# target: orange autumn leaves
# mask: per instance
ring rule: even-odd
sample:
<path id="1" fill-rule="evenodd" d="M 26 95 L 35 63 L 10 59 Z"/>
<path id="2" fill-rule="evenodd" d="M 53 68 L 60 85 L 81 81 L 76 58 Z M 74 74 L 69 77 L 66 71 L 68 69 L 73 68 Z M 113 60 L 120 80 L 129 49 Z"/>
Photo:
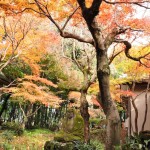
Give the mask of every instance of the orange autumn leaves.
<path id="1" fill-rule="evenodd" d="M 48 106 L 48 105 L 52 106 L 59 107 L 59 104 L 62 102 L 61 98 L 60 98 L 52 93 L 51 91 L 50 93 L 49 86 L 50 86 L 54 88 L 57 88 L 57 85 L 46 79 L 35 76 L 30 76 L 28 75 L 21 79 L 18 79 L 18 81 L 17 86 L 8 88 L 2 88 L 3 92 L 10 93 L 11 93 L 11 98 L 15 101 L 23 102 L 28 101 L 32 102 L 30 103 L 39 102 Z"/>
<path id="2" fill-rule="evenodd" d="M 13 60 L 18 59 L 22 60 L 22 63 L 28 64 L 31 70 L 32 74 L 33 75 L 26 75 L 21 79 L 16 79 L 9 87 L 5 86 L 1 88 L 0 89 L 3 93 L 11 93 L 11 96 L 12 100 L 22 102 L 30 101 L 31 103 L 38 102 L 39 102 L 43 104 L 58 107 L 62 100 L 52 92 L 50 91 L 50 87 L 57 88 L 57 85 L 50 81 L 44 78 L 40 78 L 41 70 L 39 63 L 42 57 L 49 51 L 50 51 L 51 47 L 55 45 L 55 41 L 57 44 L 57 38 L 54 34 L 50 32 L 46 33 L 40 29 L 38 29 L 40 24 L 41 19 L 35 21 L 29 14 L 24 14 L 23 16 L 19 17 L 5 17 L 6 23 L 6 30 L 3 28 L 0 29 L 4 31 L 4 34 L 7 31 L 6 43 L 11 46 L 5 51 L 5 58 L 1 63 L 7 62 L 7 61 L 12 54 L 12 50 L 14 56 L 17 56 L 6 65 L 13 63 Z M 28 19 L 32 19 L 32 24 L 30 24 L 30 30 L 27 35 L 23 37 L 24 36 L 23 32 L 27 29 L 25 29 L 28 25 L 28 21 L 25 20 L 26 16 Z M 49 39 L 55 39 L 50 42 L 54 44 L 48 47 L 47 44 Z M 17 44 L 21 37 L 22 39 L 21 44 L 17 46 Z M 0 53 L 6 45 L 0 45 L 3 46 L 0 50 Z M 17 55 L 19 50 L 19 55 Z"/>

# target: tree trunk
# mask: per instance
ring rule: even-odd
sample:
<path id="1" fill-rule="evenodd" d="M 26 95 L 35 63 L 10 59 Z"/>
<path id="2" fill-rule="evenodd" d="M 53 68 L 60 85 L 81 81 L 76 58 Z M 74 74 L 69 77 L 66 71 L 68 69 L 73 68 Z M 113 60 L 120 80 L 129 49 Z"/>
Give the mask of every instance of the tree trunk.
<path id="1" fill-rule="evenodd" d="M 8 120 L 10 123 L 13 119 L 14 120 L 15 117 L 14 117 L 16 109 L 16 103 L 11 103 L 11 108 L 12 108 L 9 114 L 9 118 Z"/>
<path id="2" fill-rule="evenodd" d="M 135 127 L 135 133 L 138 134 L 138 109 L 135 103 L 135 99 L 132 98 L 132 102 L 131 100 L 132 104 L 133 108 L 134 108 L 135 114 L 135 121 L 134 119 Z"/>
<path id="3" fill-rule="evenodd" d="M 1 109 L 0 114 L 0 119 L 2 115 L 5 109 L 6 111 L 7 107 L 7 103 L 9 98 L 10 98 L 11 94 L 10 94 L 6 95 L 6 97 L 4 98 L 4 102 Z"/>
<path id="4" fill-rule="evenodd" d="M 112 99 L 110 93 L 109 82 L 110 68 L 109 70 L 108 60 L 107 56 L 106 51 L 102 50 L 98 48 L 97 49 L 97 73 L 99 84 L 99 85 L 101 96 L 100 102 L 103 108 L 105 115 L 106 113 L 107 123 L 107 133 L 106 146 L 106 150 L 113 150 L 115 146 L 120 144 L 120 119 L 118 111 L 116 105 Z"/>
<path id="5" fill-rule="evenodd" d="M 144 128 L 147 120 L 148 108 L 148 93 L 150 85 L 150 78 L 147 85 L 147 87 L 145 95 L 145 108 L 144 121 L 143 122 L 141 131 L 144 131 Z"/>
<path id="6" fill-rule="evenodd" d="M 82 117 L 84 121 L 84 142 L 86 143 L 90 143 L 90 136 L 89 121 L 89 116 L 90 118 L 88 111 L 88 103 L 86 99 L 87 91 L 81 90 L 80 105 L 80 112 Z"/>
<path id="7" fill-rule="evenodd" d="M 145 107 L 144 120 L 143 122 L 141 131 L 144 131 L 144 128 L 147 120 L 148 106 L 148 97 L 146 93 L 145 98 Z"/>
<path id="8" fill-rule="evenodd" d="M 36 110 L 36 104 L 32 104 L 32 108 L 30 109 L 32 109 L 32 113 L 31 113 L 28 115 L 33 114 L 29 117 L 28 118 L 27 127 L 28 129 L 32 129 L 33 125 L 35 119 L 34 118 L 35 114 L 34 114 Z"/>
<path id="9" fill-rule="evenodd" d="M 136 99 L 132 97 L 131 98 L 132 106 L 133 106 L 135 113 L 135 117 L 134 121 L 135 125 L 134 128 L 135 126 L 135 133 L 133 130 L 134 133 L 138 134 L 138 109 L 135 103 Z M 135 89 L 135 83 L 133 80 L 132 89 L 131 89 L 133 93 Z"/>

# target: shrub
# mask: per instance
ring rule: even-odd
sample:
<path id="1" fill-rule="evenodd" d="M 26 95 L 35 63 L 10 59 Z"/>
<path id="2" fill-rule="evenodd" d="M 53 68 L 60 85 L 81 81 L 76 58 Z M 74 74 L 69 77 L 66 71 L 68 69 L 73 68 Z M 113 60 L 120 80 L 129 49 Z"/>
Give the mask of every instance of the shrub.
<path id="1" fill-rule="evenodd" d="M 98 150 L 98 149 L 96 149 L 96 146 L 92 144 L 86 144 L 81 142 L 77 142 L 75 143 L 75 146 L 73 150 Z M 100 150 L 100 149 L 99 150 Z"/>
<path id="2" fill-rule="evenodd" d="M 2 128 L 3 130 L 7 129 L 5 130 L 10 130 L 14 131 L 15 134 L 19 136 L 23 134 L 24 131 L 21 125 L 17 123 L 13 122 L 6 122 L 2 124 Z"/>
<path id="3" fill-rule="evenodd" d="M 96 150 L 104 150 L 104 143 L 103 145 L 100 141 L 96 140 L 92 140 L 91 143 L 93 145 L 96 147 Z"/>
<path id="4" fill-rule="evenodd" d="M 8 142 L 12 141 L 14 136 L 14 132 L 9 130 L 5 130 L 5 131 L 1 133 L 1 137 L 7 141 Z"/>
<path id="5" fill-rule="evenodd" d="M 141 150 L 141 149 L 145 150 L 149 150 L 150 148 L 150 139 L 145 139 L 141 138 L 141 135 L 133 135 L 135 136 L 131 136 L 131 137 L 127 139 L 126 145 L 125 143 L 122 147 L 123 150 Z"/>

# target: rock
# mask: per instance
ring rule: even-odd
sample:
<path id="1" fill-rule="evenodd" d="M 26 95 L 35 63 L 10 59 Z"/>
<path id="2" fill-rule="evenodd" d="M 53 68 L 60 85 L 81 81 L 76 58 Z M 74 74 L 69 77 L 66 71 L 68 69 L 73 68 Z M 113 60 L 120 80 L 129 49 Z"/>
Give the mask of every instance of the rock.
<path id="1" fill-rule="evenodd" d="M 84 123 L 82 118 L 79 113 L 75 110 L 73 109 L 69 109 L 67 113 L 65 118 L 61 121 L 62 123 L 61 128 L 60 126 L 60 131 L 55 135 L 54 140 L 61 142 L 79 141 L 83 141 L 84 137 Z"/>
<path id="2" fill-rule="evenodd" d="M 92 145 L 85 145 L 84 143 L 77 141 L 79 142 L 64 142 L 66 143 L 62 142 L 52 141 L 48 141 L 45 143 L 44 150 L 96 150 L 96 147 Z"/>
<path id="3" fill-rule="evenodd" d="M 62 120 L 61 121 L 60 131 L 54 136 L 54 141 L 48 141 L 45 143 L 44 150 L 88 150 L 87 148 L 85 149 L 83 148 L 84 144 L 83 145 L 84 135 L 84 123 L 82 118 L 80 114 L 74 109 L 69 109 L 64 119 Z M 89 150 L 93 150 L 95 149 L 91 149 Z"/>
<path id="4" fill-rule="evenodd" d="M 45 143 L 44 150 L 73 150 L 74 148 L 74 144 L 71 142 L 64 143 L 62 142 L 52 141 L 48 141 Z"/>
<path id="5" fill-rule="evenodd" d="M 83 141 L 83 138 L 79 137 L 81 136 L 70 134 L 71 133 L 66 133 L 61 131 L 55 135 L 54 140 L 60 142 L 66 142 L 79 141 Z"/>

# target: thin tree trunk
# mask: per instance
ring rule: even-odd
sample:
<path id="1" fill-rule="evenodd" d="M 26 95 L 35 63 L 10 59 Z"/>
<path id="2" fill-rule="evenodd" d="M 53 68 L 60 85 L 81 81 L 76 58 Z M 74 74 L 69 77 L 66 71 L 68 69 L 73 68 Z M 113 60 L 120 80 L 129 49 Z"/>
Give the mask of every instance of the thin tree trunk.
<path id="1" fill-rule="evenodd" d="M 37 110 L 37 113 L 35 119 L 35 124 L 38 128 L 40 126 L 41 118 L 40 120 L 41 116 L 41 109 L 43 108 L 39 107 L 41 108 Z M 38 106 L 39 105 L 36 105 L 36 110 Z"/>
<path id="2" fill-rule="evenodd" d="M 86 98 L 87 92 L 88 91 L 81 90 L 80 105 L 80 112 L 82 117 L 84 121 L 84 142 L 86 143 L 90 143 L 90 135 L 89 122 L 89 118 L 90 116 L 88 112 L 88 103 Z"/>
<path id="3" fill-rule="evenodd" d="M 144 131 L 145 124 L 147 119 L 148 107 L 148 93 L 150 84 L 150 80 L 147 85 L 147 88 L 145 96 L 145 110 L 144 121 L 143 122 L 141 131 Z"/>
<path id="4" fill-rule="evenodd" d="M 132 121 L 131 108 L 131 102 L 129 98 L 128 100 L 129 110 L 128 108 L 129 112 L 129 136 L 131 136 L 132 130 Z"/>
<path id="5" fill-rule="evenodd" d="M 28 114 L 28 115 L 32 115 L 30 116 L 28 117 L 27 128 L 30 129 L 31 129 L 33 125 L 32 125 L 34 121 L 34 115 L 31 114 L 34 114 L 36 110 L 36 104 L 32 104 L 32 108 L 30 109 L 32 109 L 32 113 Z"/>
<path id="6" fill-rule="evenodd" d="M 147 119 L 148 106 L 148 98 L 146 94 L 145 97 L 145 110 L 144 121 L 143 122 L 141 131 L 144 131 L 145 124 Z"/>
<path id="7" fill-rule="evenodd" d="M 135 133 L 138 134 L 138 109 L 135 103 L 136 98 L 131 97 L 132 106 L 133 106 L 135 113 L 135 117 L 134 121 L 135 125 Z M 134 92 L 135 88 L 135 82 L 133 82 L 132 89 L 131 88 L 132 92 Z M 134 131 L 133 130 L 133 132 L 134 132 Z"/>
<path id="8" fill-rule="evenodd" d="M 16 108 L 16 103 L 11 103 L 11 109 L 12 107 L 10 114 L 9 112 L 9 117 L 8 121 L 11 122 L 13 120 Z"/>
<path id="9" fill-rule="evenodd" d="M 135 111 L 135 133 L 138 134 L 138 109 L 135 104 L 135 100 L 133 98 L 132 101 L 132 105 Z"/>

